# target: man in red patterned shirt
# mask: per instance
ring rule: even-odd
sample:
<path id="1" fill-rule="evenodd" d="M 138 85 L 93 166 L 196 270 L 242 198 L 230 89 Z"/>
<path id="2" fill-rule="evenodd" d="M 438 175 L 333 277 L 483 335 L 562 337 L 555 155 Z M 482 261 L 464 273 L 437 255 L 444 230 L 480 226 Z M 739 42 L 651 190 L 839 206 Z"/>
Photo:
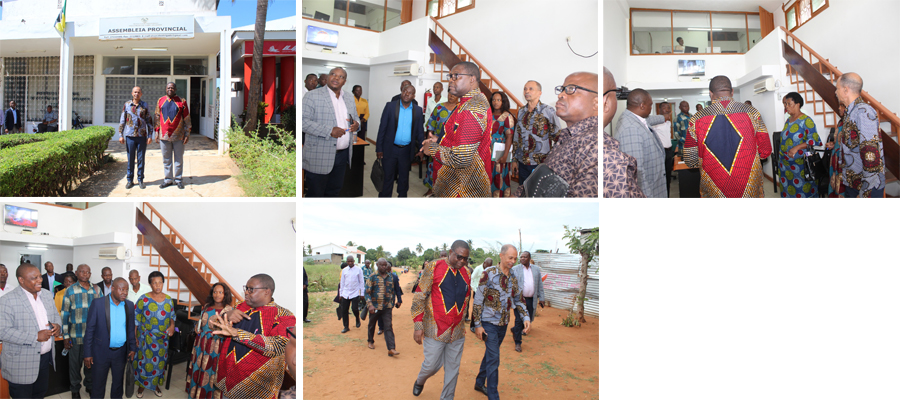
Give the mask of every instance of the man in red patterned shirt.
<path id="1" fill-rule="evenodd" d="M 166 86 L 166 96 L 160 98 L 157 103 L 155 123 L 155 129 L 157 133 L 156 142 L 160 144 L 164 165 L 165 179 L 159 188 L 165 188 L 174 184 L 180 189 L 184 189 L 182 178 L 184 145 L 188 142 L 191 129 L 191 121 L 187 102 L 176 95 L 176 84 L 170 81 Z M 174 175 L 173 172 L 173 154 L 174 156 Z"/>
<path id="2" fill-rule="evenodd" d="M 434 134 L 424 141 L 421 148 L 433 158 L 434 182 L 433 192 L 435 197 L 490 197 L 491 157 L 491 128 L 493 119 L 489 103 L 485 95 L 481 93 L 478 84 L 482 75 L 476 64 L 469 62 L 460 62 L 450 70 L 448 92 L 459 98 L 459 104 L 449 117 L 444 125 L 445 134 L 439 144 Z"/>

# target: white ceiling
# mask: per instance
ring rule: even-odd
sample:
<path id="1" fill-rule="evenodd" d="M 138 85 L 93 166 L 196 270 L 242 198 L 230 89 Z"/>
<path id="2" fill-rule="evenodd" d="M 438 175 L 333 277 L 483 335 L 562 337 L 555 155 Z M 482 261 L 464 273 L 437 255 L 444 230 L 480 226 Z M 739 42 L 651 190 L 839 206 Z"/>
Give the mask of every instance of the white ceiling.
<path id="1" fill-rule="evenodd" d="M 76 37 L 71 39 L 76 55 L 85 55 L 98 54 L 110 56 L 159 55 L 202 55 L 219 53 L 219 33 L 195 33 L 194 39 L 144 40 L 118 40 L 102 41 L 95 37 Z M 31 39 L 21 39 L 0 41 L 0 57 L 21 57 L 60 56 L 60 38 L 55 38 Z M 167 48 L 166 52 L 133 51 L 132 48 L 145 48 L 148 47 L 162 47 Z"/>
<path id="2" fill-rule="evenodd" d="M 622 0 L 628 7 L 635 8 L 654 8 L 674 10 L 700 10 L 723 11 L 741 11 L 756 12 L 760 6 L 772 13 L 781 12 L 781 7 L 787 0 L 717 0 L 713 1 L 705 0 Z"/>

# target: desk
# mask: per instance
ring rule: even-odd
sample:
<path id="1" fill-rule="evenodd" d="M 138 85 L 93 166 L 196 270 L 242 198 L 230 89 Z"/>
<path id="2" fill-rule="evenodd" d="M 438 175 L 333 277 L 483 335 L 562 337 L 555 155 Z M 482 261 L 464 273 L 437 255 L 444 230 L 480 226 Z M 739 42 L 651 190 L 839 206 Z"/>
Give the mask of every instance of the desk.
<path id="1" fill-rule="evenodd" d="M 674 156 L 674 163 L 673 172 L 677 173 L 677 178 L 679 186 L 679 198 L 700 198 L 700 172 L 699 168 L 691 168 L 684 164 L 680 156 Z"/>
<path id="2" fill-rule="evenodd" d="M 361 197 L 363 194 L 363 186 L 365 178 L 364 174 L 365 166 L 365 154 L 366 148 L 369 144 L 367 141 L 357 138 L 357 140 L 353 145 L 353 155 L 351 161 L 351 167 L 345 172 L 344 181 L 339 197 Z"/>

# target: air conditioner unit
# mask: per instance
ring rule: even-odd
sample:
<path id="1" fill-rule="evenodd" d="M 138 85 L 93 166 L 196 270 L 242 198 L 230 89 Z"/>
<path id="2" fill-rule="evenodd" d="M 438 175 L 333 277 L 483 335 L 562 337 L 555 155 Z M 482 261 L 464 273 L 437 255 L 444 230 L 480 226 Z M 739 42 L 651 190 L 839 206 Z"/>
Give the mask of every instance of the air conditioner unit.
<path id="1" fill-rule="evenodd" d="M 776 89 L 775 82 L 774 78 L 769 78 L 754 84 L 754 93 L 757 94 L 769 91 L 773 91 Z"/>
<path id="2" fill-rule="evenodd" d="M 419 67 L 417 63 L 412 63 L 410 64 L 406 64 L 395 66 L 393 70 L 393 76 L 419 76 Z"/>
<path id="3" fill-rule="evenodd" d="M 117 246 L 119 247 L 101 248 L 99 251 L 99 259 L 118 259 L 120 260 L 125 259 L 126 254 L 126 250 L 124 246 Z"/>

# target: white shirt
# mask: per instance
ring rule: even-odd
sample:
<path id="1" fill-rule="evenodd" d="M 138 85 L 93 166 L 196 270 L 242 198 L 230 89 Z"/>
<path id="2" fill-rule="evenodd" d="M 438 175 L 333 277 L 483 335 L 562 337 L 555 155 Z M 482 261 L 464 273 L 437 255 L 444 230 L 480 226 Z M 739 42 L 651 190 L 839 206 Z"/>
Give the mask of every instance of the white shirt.
<path id="1" fill-rule="evenodd" d="M 661 124 L 655 126 L 651 130 L 655 132 L 660 139 L 664 148 L 671 148 L 672 144 L 671 137 L 671 121 L 667 121 Z"/>
<path id="2" fill-rule="evenodd" d="M 342 89 L 340 92 L 340 98 L 330 88 L 326 90 L 328 92 L 334 109 L 337 122 L 337 126 L 345 130 L 349 129 L 349 124 L 347 120 L 349 115 L 344 99 L 346 95 Z M 341 150 L 349 148 L 350 144 L 350 138 L 351 134 L 347 133 L 337 139 L 337 143 L 336 150 Z"/>
<path id="3" fill-rule="evenodd" d="M 625 112 L 627 112 L 631 113 L 639 119 L 648 129 L 652 131 L 647 123 L 645 118 L 641 117 L 641 116 L 634 113 L 629 110 L 626 109 Z"/>
<path id="4" fill-rule="evenodd" d="M 39 328 L 39 330 L 52 329 L 47 326 L 49 322 L 46 309 L 42 302 L 39 293 L 37 298 L 32 294 L 26 291 L 24 291 L 35 314 Z M 52 347 L 54 342 L 52 336 L 51 339 L 41 343 L 41 354 L 44 354 L 52 350 Z"/>
<path id="5" fill-rule="evenodd" d="M 0 289 L 0 297 L 1 297 L 7 293 L 13 288 L 7 283 L 5 289 Z"/>
<path id="6" fill-rule="evenodd" d="M 474 268 L 470 279 L 471 283 L 470 285 L 472 289 L 473 293 L 477 290 L 482 275 L 484 270 L 483 264 Z"/>
<path id="7" fill-rule="evenodd" d="M 304 96 L 306 96 L 304 95 L 310 91 L 304 87 L 306 86 L 302 87 L 301 95 L 301 99 Z"/>
<path id="8" fill-rule="evenodd" d="M 134 291 L 132 286 L 130 284 L 128 291 L 127 299 L 136 304 L 138 299 L 143 295 L 150 292 L 150 285 L 141 283 L 138 291 L 136 292 Z"/>
<path id="9" fill-rule="evenodd" d="M 524 278 L 522 293 L 523 297 L 533 297 L 535 292 L 534 287 L 534 281 L 533 272 L 529 264 L 527 267 L 523 265 L 523 272 Z"/>
<path id="10" fill-rule="evenodd" d="M 353 267 L 347 266 L 342 270 L 340 284 L 340 290 L 339 294 L 341 298 L 350 299 L 364 295 L 364 291 L 365 287 L 362 270 L 359 266 L 354 265 Z"/>

